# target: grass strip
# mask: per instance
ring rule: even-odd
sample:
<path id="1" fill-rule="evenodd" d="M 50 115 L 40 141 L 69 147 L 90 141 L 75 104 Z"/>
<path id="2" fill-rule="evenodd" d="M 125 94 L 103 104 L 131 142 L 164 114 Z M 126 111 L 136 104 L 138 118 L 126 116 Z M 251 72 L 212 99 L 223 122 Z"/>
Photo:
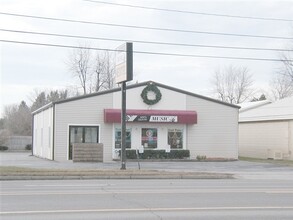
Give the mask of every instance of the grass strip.
<path id="1" fill-rule="evenodd" d="M 287 166 L 293 167 L 293 161 L 289 160 L 280 160 L 266 159 L 262 159 L 246 157 L 239 157 L 239 160 L 244 161 L 250 162 L 267 163 L 278 165 Z"/>
<path id="2" fill-rule="evenodd" d="M 221 176 L 228 176 L 231 174 L 221 174 L 205 172 L 176 172 L 170 171 L 148 170 L 144 170 L 130 169 L 126 170 L 110 169 L 105 170 L 97 169 L 40 169 L 28 168 L 13 166 L 0 166 L 0 176 L 187 176 L 185 177 L 192 176 L 204 176 L 208 177 Z"/>

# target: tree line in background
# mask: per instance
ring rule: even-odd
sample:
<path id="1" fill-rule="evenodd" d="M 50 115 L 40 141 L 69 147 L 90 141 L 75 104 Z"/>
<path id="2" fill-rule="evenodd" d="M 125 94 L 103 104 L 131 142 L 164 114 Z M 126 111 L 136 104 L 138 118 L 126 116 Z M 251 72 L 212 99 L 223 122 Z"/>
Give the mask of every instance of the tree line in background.
<path id="1" fill-rule="evenodd" d="M 278 70 L 275 71 L 273 77 L 270 82 L 270 87 L 268 91 L 262 91 L 253 87 L 254 81 L 253 76 L 247 67 L 235 66 L 231 65 L 224 68 L 216 70 L 211 80 L 212 88 L 212 93 L 214 97 L 222 101 L 234 104 L 238 104 L 247 101 L 255 101 L 268 99 L 277 100 L 293 95 L 293 61 L 292 50 L 280 55 L 281 57 L 282 63 Z M 72 52 L 69 57 L 68 65 L 74 78 L 77 78 L 84 94 L 110 89 L 114 87 L 115 65 L 113 54 L 107 51 L 94 53 L 85 46 Z"/>
<path id="2" fill-rule="evenodd" d="M 293 56 L 292 52 L 283 53 L 281 56 L 281 66 L 272 74 L 274 74 L 270 82 L 270 87 L 268 91 L 259 90 L 253 87 L 254 82 L 253 77 L 248 68 L 244 67 L 233 66 L 233 65 L 220 69 L 216 70 L 212 77 L 211 81 L 212 87 L 212 94 L 219 100 L 233 104 L 238 104 L 247 101 L 255 101 L 264 100 L 268 98 L 274 101 L 280 99 L 291 96 L 293 95 Z"/>
<path id="3" fill-rule="evenodd" d="M 270 84 L 270 92 L 259 91 L 253 87 L 253 76 L 248 68 L 236 66 L 228 66 L 222 69 L 216 70 L 211 80 L 212 90 L 212 94 L 218 99 L 222 101 L 234 104 L 238 104 L 247 101 L 252 101 L 265 100 L 268 96 L 275 100 L 284 98 L 293 95 L 293 70 L 292 53 L 281 54 L 283 62 L 279 69 L 275 72 Z M 115 64 L 113 54 L 107 52 L 98 52 L 94 53 L 85 47 L 81 47 L 75 50 L 69 55 L 67 65 L 74 78 L 77 79 L 83 95 L 113 88 L 115 85 L 114 76 L 115 78 Z M 72 91 L 67 90 L 35 91 L 31 98 L 32 104 L 30 107 L 23 101 L 18 105 L 10 105 L 5 107 L 3 118 L 0 119 L 0 143 L 6 137 L 10 135 L 17 135 L 24 136 L 32 134 L 32 112 L 49 103 L 80 95 L 79 89 Z"/>
<path id="4" fill-rule="evenodd" d="M 9 136 L 28 136 L 32 135 L 32 112 L 51 102 L 53 102 L 65 99 L 68 97 L 68 90 L 53 90 L 47 92 L 43 91 L 41 92 L 35 91 L 31 98 L 33 102 L 31 106 L 28 106 L 26 102 L 22 100 L 19 105 L 15 104 L 5 106 L 4 110 L 4 114 L 0 121 L 0 145 L 4 145 L 6 141 Z"/>
<path id="5" fill-rule="evenodd" d="M 43 91 L 40 92 L 36 90 L 32 93 L 30 99 L 33 104 L 29 107 L 25 101 L 20 101 L 22 103 L 5 106 L 3 116 L 0 120 L 0 145 L 4 143 L 7 138 L 12 135 L 17 136 L 30 136 L 32 133 L 32 112 L 51 102 L 62 100 L 67 98 L 91 93 L 114 88 L 115 84 L 114 82 L 115 66 L 113 54 L 107 51 L 103 52 L 93 52 L 85 46 L 81 46 L 80 49 L 73 50 L 68 56 L 67 65 L 69 70 L 72 74 L 72 77 L 78 80 L 78 86 L 74 89 Z"/>

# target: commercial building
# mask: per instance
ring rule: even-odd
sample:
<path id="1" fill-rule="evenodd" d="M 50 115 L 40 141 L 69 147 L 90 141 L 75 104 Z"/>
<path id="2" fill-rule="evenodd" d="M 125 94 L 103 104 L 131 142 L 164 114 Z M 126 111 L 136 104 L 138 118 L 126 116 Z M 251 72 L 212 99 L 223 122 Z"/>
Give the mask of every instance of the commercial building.
<path id="1" fill-rule="evenodd" d="M 148 81 L 127 86 L 127 120 L 126 145 L 127 149 L 135 149 L 140 148 L 156 150 L 179 150 L 184 149 L 190 151 L 190 158 L 194 159 L 199 155 L 209 158 L 219 158 L 238 159 L 238 106 L 226 103 L 152 81 Z M 110 90 L 68 99 L 51 103 L 33 112 L 33 155 L 40 157 L 58 161 L 72 160 L 73 143 L 103 143 L 103 161 L 107 162 L 117 158 L 117 152 L 120 148 L 121 126 L 121 90 L 118 88 Z"/>
<path id="2" fill-rule="evenodd" d="M 240 112 L 239 119 L 239 156 L 268 159 L 284 159 L 293 160 L 293 97 L 290 97 L 271 103 L 263 101 L 261 105 L 253 105 L 258 107 L 251 108 Z"/>

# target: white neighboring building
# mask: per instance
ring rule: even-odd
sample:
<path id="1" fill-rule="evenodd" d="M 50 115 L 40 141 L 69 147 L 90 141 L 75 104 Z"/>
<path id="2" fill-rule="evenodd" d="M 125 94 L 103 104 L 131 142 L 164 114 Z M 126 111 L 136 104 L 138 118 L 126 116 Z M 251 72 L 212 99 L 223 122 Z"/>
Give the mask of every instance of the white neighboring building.
<path id="1" fill-rule="evenodd" d="M 293 160 L 293 97 L 288 97 L 270 104 L 260 105 L 259 107 L 240 112 L 239 117 L 239 156 L 268 159 L 266 158 L 277 159 L 284 159 Z"/>
<path id="2" fill-rule="evenodd" d="M 240 113 L 250 110 L 266 105 L 271 103 L 270 101 L 266 100 L 262 100 L 262 101 L 246 102 L 238 104 L 241 108 L 239 111 Z"/>
<path id="3" fill-rule="evenodd" d="M 127 87 L 127 133 L 126 148 L 135 149 L 143 146 L 148 149 L 169 149 L 168 145 L 173 149 L 186 149 L 190 151 L 190 158 L 195 159 L 197 155 L 205 156 L 209 158 L 221 158 L 238 159 L 238 114 L 239 106 L 226 103 L 158 83 L 150 81 L 131 85 Z M 105 162 L 114 160 L 117 155 L 117 151 L 120 147 L 120 137 L 121 131 L 120 126 L 121 90 L 119 88 L 73 98 L 48 104 L 33 113 L 33 155 L 51 160 L 62 161 L 71 160 L 72 143 L 104 143 L 103 159 Z M 145 93 L 149 101 L 159 101 L 155 104 L 146 104 L 142 97 L 143 93 L 150 85 L 155 86 L 158 90 L 149 90 Z M 157 91 L 161 92 L 161 99 L 157 100 L 159 96 Z"/>

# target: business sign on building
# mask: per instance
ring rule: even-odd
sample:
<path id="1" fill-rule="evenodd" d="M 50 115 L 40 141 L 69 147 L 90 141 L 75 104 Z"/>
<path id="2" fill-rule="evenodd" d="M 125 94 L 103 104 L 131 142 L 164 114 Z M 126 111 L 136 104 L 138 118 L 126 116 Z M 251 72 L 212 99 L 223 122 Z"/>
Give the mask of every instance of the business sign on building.
<path id="1" fill-rule="evenodd" d="M 176 116 L 166 116 L 148 115 L 127 115 L 126 117 L 126 121 L 129 122 L 147 122 L 170 123 L 177 123 L 178 121 L 178 117 Z"/>
<path id="2" fill-rule="evenodd" d="M 117 48 L 116 51 L 116 78 L 115 76 L 116 83 L 120 83 L 128 81 L 131 81 L 133 78 L 133 47 L 132 43 L 125 43 Z"/>
<path id="3" fill-rule="evenodd" d="M 170 110 L 140 110 L 128 109 L 126 112 L 126 122 L 131 123 L 131 122 L 152 123 L 168 123 L 191 124 L 196 124 L 197 122 L 197 113 L 194 111 L 174 110 L 176 111 Z M 119 109 L 105 109 L 104 112 L 104 119 L 105 123 L 117 123 L 121 122 L 121 110 Z"/>

